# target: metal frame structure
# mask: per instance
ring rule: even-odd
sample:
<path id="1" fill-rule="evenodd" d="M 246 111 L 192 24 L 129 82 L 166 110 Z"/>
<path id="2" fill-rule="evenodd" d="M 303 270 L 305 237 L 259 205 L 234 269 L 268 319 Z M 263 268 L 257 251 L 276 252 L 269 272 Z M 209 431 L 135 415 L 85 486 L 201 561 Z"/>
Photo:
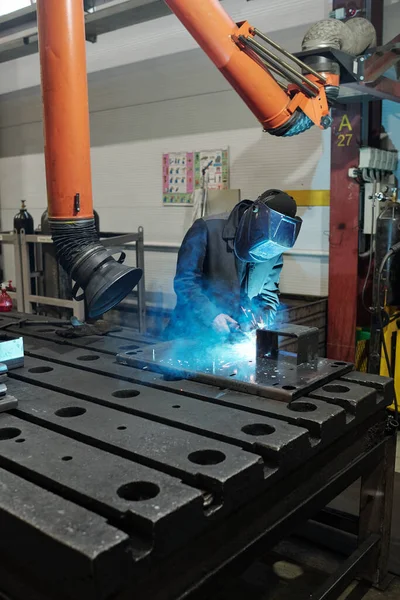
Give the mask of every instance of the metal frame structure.
<path id="1" fill-rule="evenodd" d="M 210 463 L 214 485 L 223 477 L 225 509 L 209 513 L 204 531 L 189 532 L 195 521 L 191 512 L 178 514 L 172 490 L 168 514 L 163 528 L 163 509 L 158 508 L 157 527 L 149 531 L 155 543 L 175 541 L 184 531 L 185 541 L 169 552 L 164 547 L 155 552 L 142 545 L 146 538 L 106 547 L 91 519 L 89 529 L 66 543 L 71 554 L 66 554 L 63 506 L 69 512 L 72 502 L 77 512 L 90 509 L 93 517 L 108 515 L 112 526 L 135 533 L 135 513 L 150 525 L 152 517 L 144 502 L 123 503 L 120 509 L 126 518 L 116 520 L 114 512 L 104 512 L 110 497 L 119 506 L 114 490 L 120 476 L 132 482 L 135 470 L 149 464 L 155 469 L 154 456 L 163 474 L 177 475 L 176 462 L 181 460 L 178 439 L 192 440 L 187 447 L 191 453 L 196 445 L 211 448 L 225 439 L 225 451 L 246 454 L 246 445 L 240 448 L 240 426 L 246 418 L 258 424 L 284 410 L 285 404 L 241 394 L 221 394 L 220 388 L 191 381 L 168 381 L 149 373 L 115 364 L 115 350 L 133 343 L 127 332 L 97 340 L 89 339 L 63 340 L 61 352 L 59 336 L 37 317 L 33 328 L 24 321 L 19 325 L 19 314 L 4 318 L 7 337 L 24 336 L 26 367 L 10 372 L 10 392 L 21 399 L 17 411 L 0 417 L 0 428 L 11 436 L 21 428 L 24 445 L 2 435 L 0 479 L 20 486 L 21 495 L 31 489 L 30 501 L 45 518 L 36 520 L 32 528 L 25 507 L 19 515 L 12 493 L 9 505 L 5 494 L 0 499 L 0 517 L 5 535 L 0 538 L 0 591 L 18 600 L 34 595 L 37 600 L 61 600 L 65 597 L 121 600 L 133 596 L 138 600 L 200 599 L 217 593 L 219 587 L 312 517 L 361 476 L 360 509 L 358 521 L 358 547 L 312 596 L 313 600 L 335 600 L 357 575 L 383 589 L 387 582 L 396 438 L 395 431 L 388 422 L 385 405 L 390 399 L 390 382 L 382 378 L 349 373 L 336 383 L 359 382 L 364 396 L 350 406 L 344 396 L 337 405 L 334 394 L 319 403 L 314 394 L 306 399 L 328 413 L 329 423 L 314 412 L 286 413 L 282 420 L 308 429 L 316 436 L 336 436 L 308 455 L 281 447 L 284 454 L 278 468 L 280 474 L 268 488 L 247 477 L 245 488 L 229 480 L 232 467 Z M 202 488 L 205 511 L 212 500 L 206 468 L 197 463 L 191 489 Z M 163 432 L 158 439 L 161 452 L 152 444 L 135 448 L 135 434 L 139 436 L 150 427 Z M 97 477 L 103 478 L 111 460 L 115 477 L 101 492 L 103 502 L 99 504 L 89 492 L 97 494 Z M 72 481 L 70 473 L 79 472 L 81 461 L 90 466 L 92 483 L 83 476 Z M 252 454 L 260 454 L 268 439 L 258 437 L 251 438 Z M 50 510 L 58 509 L 60 524 L 51 524 L 51 534 L 46 533 Z M 46 440 L 54 440 L 48 450 L 55 459 L 43 461 L 42 447 Z M 186 482 L 191 462 L 182 462 L 178 477 Z M 267 481 L 271 455 L 267 455 L 261 480 Z M 220 435 L 214 411 L 225 416 Z M 342 427 L 330 419 L 342 412 Z M 17 533 L 25 539 L 24 545 L 9 542 L 18 539 Z M 284 423 L 269 419 L 278 429 Z M 255 484 L 258 493 L 246 495 Z M 71 445 L 63 459 L 66 444 Z M 129 392 L 137 397 L 133 404 Z M 133 551 L 142 548 L 143 556 Z M 234 471 L 241 468 L 235 460 Z"/>
<path id="2" fill-rule="evenodd" d="M 51 236 L 42 234 L 28 235 L 22 230 L 20 234 L 21 275 L 24 303 L 24 312 L 31 315 L 33 311 L 32 305 L 36 303 L 46 305 L 72 309 L 74 316 L 83 321 L 85 318 L 84 303 L 80 301 L 56 298 L 31 293 L 30 288 L 31 277 L 38 277 L 38 272 L 31 273 L 29 261 L 29 243 L 37 245 L 53 243 Z M 137 233 L 119 234 L 101 234 L 101 241 L 106 248 L 115 250 L 122 249 L 128 250 L 133 248 L 133 243 L 136 253 L 136 262 L 138 267 L 144 270 L 144 241 L 143 228 L 139 227 Z M 145 333 L 146 329 L 146 313 L 145 280 L 143 276 L 137 287 L 137 300 L 139 329 L 140 333 Z M 35 252 L 36 256 L 41 255 L 41 251 Z"/>
<path id="3" fill-rule="evenodd" d="M 335 600 L 357 576 L 384 590 L 388 581 L 388 562 L 393 492 L 395 450 L 396 440 L 392 434 L 369 450 L 358 455 L 355 451 L 361 439 L 349 443 L 351 447 L 349 453 L 341 447 L 337 447 L 338 456 L 327 461 L 318 473 L 309 464 L 309 470 L 312 474 L 306 483 L 299 485 L 299 479 L 290 477 L 273 491 L 274 502 L 266 507 L 266 497 L 248 506 L 222 525 L 205 539 L 199 539 L 195 555 L 185 562 L 184 557 L 180 563 L 190 592 L 186 591 L 184 597 L 193 600 L 200 600 L 208 593 L 213 592 L 235 574 L 242 571 L 284 537 L 293 532 L 297 526 L 313 516 L 335 497 L 360 477 L 362 481 L 360 493 L 359 542 L 357 548 L 312 596 L 312 600 Z M 176 563 L 172 560 L 164 565 L 155 582 L 145 581 L 139 587 L 137 598 L 149 597 L 159 600 L 166 598 L 159 590 L 163 588 L 176 589 L 175 598 L 183 598 L 179 591 L 185 578 L 180 576 L 175 582 L 170 579 L 171 570 Z M 210 552 L 210 548 L 214 549 L 223 542 L 217 552 Z"/>
<path id="4" fill-rule="evenodd" d="M 366 101 L 381 100 L 386 100 L 398 102 L 400 97 L 400 82 L 385 76 L 389 69 L 399 61 L 400 47 L 400 34 L 383 46 L 369 50 L 362 55 L 355 57 L 336 49 L 327 47 L 318 50 L 319 54 L 337 62 L 341 69 L 340 86 L 353 92 L 353 99 Z M 295 56 L 303 60 L 310 56 L 316 55 L 314 50 L 296 53 Z M 351 92 L 339 97 L 338 102 L 345 103 L 352 99 Z"/>
<path id="5" fill-rule="evenodd" d="M 327 356 L 336 360 L 355 361 L 359 266 L 360 185 L 357 181 L 349 177 L 349 169 L 359 166 L 359 150 L 362 145 L 380 147 L 381 103 L 382 98 L 400 101 L 400 83 L 383 76 L 387 70 L 398 60 L 399 40 L 398 36 L 387 45 L 357 59 L 356 72 L 348 72 L 349 80 L 347 84 L 357 92 L 348 105 L 337 105 L 332 111 L 333 120 L 331 146 L 330 242 L 329 255 L 329 290 L 327 336 Z M 384 0 L 357 0 L 352 4 L 372 21 L 377 33 L 377 43 L 382 44 Z M 343 0 L 334 0 L 332 10 L 343 8 Z M 342 101 L 349 101 L 345 96 Z"/>
<path id="6" fill-rule="evenodd" d="M 199 538 L 194 546 L 164 562 L 160 561 L 148 578 L 139 578 L 135 584 L 135 599 L 144 600 L 150 597 L 154 600 L 180 599 L 201 600 L 208 592 L 214 593 L 234 575 L 244 571 L 248 565 L 314 515 L 348 486 L 362 476 L 362 483 L 360 498 L 359 543 L 357 548 L 312 596 L 312 600 L 335 600 L 357 576 L 382 589 L 386 588 L 388 576 L 387 566 L 389 550 L 393 484 L 393 471 L 395 456 L 395 442 L 394 435 L 386 438 L 369 451 L 359 454 L 360 444 L 364 437 L 349 441 L 351 450 L 340 447 L 331 448 L 338 451 L 338 456 L 326 463 L 319 473 L 310 465 L 312 475 L 299 485 L 299 477 L 287 478 L 273 493 L 273 502 L 269 501 L 266 509 L 266 497 L 246 507 L 206 536 Z M 42 593 L 47 581 L 27 579 L 26 574 L 9 568 L 10 564 L 0 561 L 1 584 L 0 589 L 17 600 L 24 600 L 34 591 L 36 600 L 55 600 L 61 597 Z M 117 600 L 127 596 L 112 596 Z M 175 568 L 179 563 L 179 573 Z"/>

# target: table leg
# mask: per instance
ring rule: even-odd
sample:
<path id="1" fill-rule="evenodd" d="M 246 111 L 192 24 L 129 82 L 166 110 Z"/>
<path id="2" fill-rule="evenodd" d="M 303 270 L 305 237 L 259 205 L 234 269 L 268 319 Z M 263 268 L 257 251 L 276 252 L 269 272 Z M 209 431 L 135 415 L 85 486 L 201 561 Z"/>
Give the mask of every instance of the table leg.
<path id="1" fill-rule="evenodd" d="M 393 502 L 396 449 L 396 433 L 387 438 L 382 459 L 370 473 L 364 475 L 361 480 L 359 534 L 359 543 L 363 542 L 372 534 L 380 535 L 380 541 L 376 550 L 372 555 L 365 569 L 361 574 L 362 578 L 380 588 L 384 587 L 387 579 Z"/>

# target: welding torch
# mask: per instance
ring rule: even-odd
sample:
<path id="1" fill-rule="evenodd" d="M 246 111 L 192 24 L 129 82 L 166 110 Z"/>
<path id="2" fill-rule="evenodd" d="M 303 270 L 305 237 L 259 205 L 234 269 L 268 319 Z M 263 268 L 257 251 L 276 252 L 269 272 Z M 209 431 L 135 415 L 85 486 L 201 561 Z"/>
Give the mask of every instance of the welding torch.
<path id="1" fill-rule="evenodd" d="M 232 325 L 228 341 L 233 344 L 234 344 L 248 339 L 251 332 L 263 326 L 262 321 L 257 323 L 257 319 L 253 311 L 249 308 L 244 308 L 242 305 L 240 308 L 243 315 L 239 320 L 239 322 L 234 328 Z"/>
<path id="2" fill-rule="evenodd" d="M 256 317 L 254 313 L 250 308 L 246 308 L 242 306 L 241 305 L 241 310 L 244 316 L 240 319 L 241 323 L 241 324 L 247 331 L 251 331 L 260 327 L 261 323 L 258 322 Z"/>

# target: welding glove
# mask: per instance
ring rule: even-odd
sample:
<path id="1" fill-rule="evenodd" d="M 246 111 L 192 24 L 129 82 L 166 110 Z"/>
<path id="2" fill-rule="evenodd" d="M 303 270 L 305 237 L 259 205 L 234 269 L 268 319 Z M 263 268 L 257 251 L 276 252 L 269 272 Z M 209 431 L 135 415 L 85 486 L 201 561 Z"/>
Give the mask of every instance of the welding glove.
<path id="1" fill-rule="evenodd" d="M 212 326 L 215 332 L 219 334 L 228 336 L 230 333 L 236 329 L 239 329 L 239 324 L 233 318 L 226 314 L 220 313 L 222 314 L 217 315 L 213 321 Z"/>

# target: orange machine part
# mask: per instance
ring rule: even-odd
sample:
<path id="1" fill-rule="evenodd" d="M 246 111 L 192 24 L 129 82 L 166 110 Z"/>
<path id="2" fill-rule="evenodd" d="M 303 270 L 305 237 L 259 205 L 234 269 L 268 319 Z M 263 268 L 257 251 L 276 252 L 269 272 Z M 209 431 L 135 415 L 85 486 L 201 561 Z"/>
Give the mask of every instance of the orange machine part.
<path id="1" fill-rule="evenodd" d="M 90 141 L 84 17 L 82 0 L 37 0 L 38 30 L 44 116 L 45 153 L 49 219 L 93 219 L 92 191 L 90 157 Z M 79 210 L 76 196 L 79 193 Z"/>
<path id="2" fill-rule="evenodd" d="M 325 79 L 324 87 L 328 86 L 332 86 L 339 87 L 340 85 L 340 76 L 341 75 L 328 72 L 320 72 L 320 75 L 324 77 Z M 318 83 L 318 81 L 315 77 L 315 76 L 311 74 L 307 74 L 308 79 L 316 83 Z"/>
<path id="3" fill-rule="evenodd" d="M 243 51 L 239 47 L 234 41 L 242 31 L 226 13 L 218 0 L 165 0 L 167 4 L 244 101 L 266 130 L 277 128 L 286 123 L 292 114 L 288 109 L 290 98 L 281 88 L 271 74 Z"/>

